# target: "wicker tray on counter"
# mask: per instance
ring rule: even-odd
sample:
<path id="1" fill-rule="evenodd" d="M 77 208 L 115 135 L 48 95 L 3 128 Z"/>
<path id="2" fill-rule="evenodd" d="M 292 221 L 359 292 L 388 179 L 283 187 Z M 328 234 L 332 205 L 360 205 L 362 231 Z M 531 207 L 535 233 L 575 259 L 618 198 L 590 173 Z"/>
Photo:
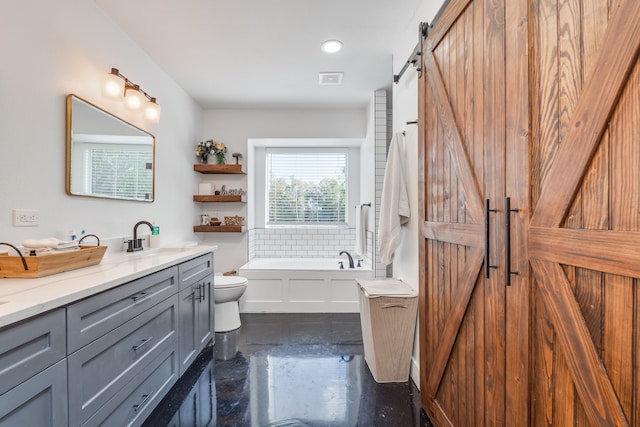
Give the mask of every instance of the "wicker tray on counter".
<path id="1" fill-rule="evenodd" d="M 57 253 L 48 253 L 35 256 L 24 256 L 24 261 L 28 267 L 26 271 L 21 256 L 0 256 L 0 278 L 34 278 L 43 277 L 63 272 L 98 264 L 100 263 L 107 248 L 106 246 L 80 246 L 79 250 L 64 251 Z"/>

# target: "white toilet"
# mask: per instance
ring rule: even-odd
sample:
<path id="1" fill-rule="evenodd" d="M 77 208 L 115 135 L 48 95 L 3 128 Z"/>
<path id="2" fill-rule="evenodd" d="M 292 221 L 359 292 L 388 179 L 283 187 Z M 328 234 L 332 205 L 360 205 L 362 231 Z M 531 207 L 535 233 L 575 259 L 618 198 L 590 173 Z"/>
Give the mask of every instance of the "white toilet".
<path id="1" fill-rule="evenodd" d="M 239 313 L 239 300 L 245 291 L 247 287 L 248 280 L 244 277 L 236 276 L 214 276 L 215 328 L 215 332 L 226 332 L 238 329 L 241 325 Z"/>

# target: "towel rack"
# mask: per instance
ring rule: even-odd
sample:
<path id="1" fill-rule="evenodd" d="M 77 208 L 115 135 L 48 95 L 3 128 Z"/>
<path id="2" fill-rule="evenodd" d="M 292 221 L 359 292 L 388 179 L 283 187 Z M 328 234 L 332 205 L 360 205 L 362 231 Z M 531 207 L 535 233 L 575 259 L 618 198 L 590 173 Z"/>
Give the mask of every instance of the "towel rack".
<path id="1" fill-rule="evenodd" d="M 368 203 L 364 203 L 359 206 L 362 207 L 366 207 L 364 206 L 371 207 L 371 203 L 370 202 Z M 358 207 L 357 205 L 354 207 Z"/>

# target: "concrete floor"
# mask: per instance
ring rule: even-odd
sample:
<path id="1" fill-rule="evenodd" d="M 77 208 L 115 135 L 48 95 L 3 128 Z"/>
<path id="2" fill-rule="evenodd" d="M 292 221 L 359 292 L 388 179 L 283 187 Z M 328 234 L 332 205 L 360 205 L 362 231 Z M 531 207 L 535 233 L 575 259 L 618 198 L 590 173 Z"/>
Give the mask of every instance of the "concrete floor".
<path id="1" fill-rule="evenodd" d="M 358 314 L 241 314 L 242 325 L 240 329 L 226 333 L 216 333 L 216 344 L 204 350 L 189 370 L 179 381 L 146 421 L 144 426 L 232 426 L 287 427 L 330 426 L 390 426 L 397 427 L 432 426 L 425 414 L 420 408 L 419 393 L 413 382 L 379 384 L 375 382 L 364 358 L 360 318 Z"/>

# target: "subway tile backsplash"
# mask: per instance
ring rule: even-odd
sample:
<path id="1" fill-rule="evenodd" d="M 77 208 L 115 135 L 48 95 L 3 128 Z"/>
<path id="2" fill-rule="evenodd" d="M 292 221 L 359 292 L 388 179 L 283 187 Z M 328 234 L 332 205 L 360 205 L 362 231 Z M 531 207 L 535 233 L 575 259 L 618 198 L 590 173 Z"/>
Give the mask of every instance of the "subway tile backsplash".
<path id="1" fill-rule="evenodd" d="M 345 250 L 353 253 L 355 242 L 355 228 L 332 229 L 324 228 L 306 228 L 278 228 L 252 229 L 249 233 L 249 258 L 260 257 L 338 257 L 340 251 Z M 371 232 L 367 232 L 367 254 L 364 258 L 371 259 L 373 240 Z"/>

